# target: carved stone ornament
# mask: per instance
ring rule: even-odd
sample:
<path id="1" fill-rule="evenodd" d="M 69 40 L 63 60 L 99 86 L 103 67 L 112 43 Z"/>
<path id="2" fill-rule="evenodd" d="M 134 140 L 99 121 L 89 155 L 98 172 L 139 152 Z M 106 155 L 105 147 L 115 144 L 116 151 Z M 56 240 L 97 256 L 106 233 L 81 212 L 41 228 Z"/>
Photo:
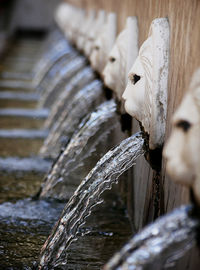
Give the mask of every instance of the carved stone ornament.
<path id="1" fill-rule="evenodd" d="M 116 14 L 114 13 L 108 13 L 106 21 L 100 30 L 97 38 L 94 43 L 90 57 L 90 61 L 93 68 L 95 70 L 101 74 L 107 61 L 108 57 L 109 54 L 115 41 L 116 35 Z"/>
<path id="2" fill-rule="evenodd" d="M 104 10 L 99 10 L 96 20 L 90 26 L 90 30 L 89 28 L 86 34 L 86 37 L 84 47 L 84 53 L 88 58 L 91 52 L 95 41 L 99 33 L 101 28 L 105 22 L 106 14 Z"/>
<path id="3" fill-rule="evenodd" d="M 83 50 L 84 48 L 85 42 L 87 38 L 88 30 L 89 32 L 91 28 L 94 23 L 95 19 L 95 11 L 93 10 L 89 10 L 88 14 L 85 20 L 83 20 L 81 24 L 79 26 L 80 29 L 79 34 L 76 45 L 79 50 Z"/>
<path id="4" fill-rule="evenodd" d="M 68 20 L 68 17 L 73 8 L 72 6 L 66 3 L 62 3 L 60 4 L 59 4 L 55 12 L 54 18 L 55 18 L 56 23 L 57 23 L 61 30 L 64 30 L 66 24 Z"/>
<path id="5" fill-rule="evenodd" d="M 83 9 L 74 8 L 73 13 L 71 13 L 69 19 L 70 17 L 70 26 L 69 24 L 67 28 L 66 26 L 66 34 L 67 38 L 71 41 L 71 43 L 76 45 L 77 47 L 78 40 L 81 33 L 80 24 L 81 26 L 83 22 L 86 18 L 85 17 L 85 10 Z"/>
<path id="6" fill-rule="evenodd" d="M 171 177 L 174 181 L 192 188 L 197 201 L 200 205 L 200 69 L 198 69 L 194 75 L 191 82 L 189 91 L 185 95 L 180 105 L 176 111 L 173 117 L 172 122 L 173 128 L 169 139 L 164 148 L 163 154 L 166 159 L 166 167 L 167 171 Z"/>
<path id="7" fill-rule="evenodd" d="M 126 22 L 126 26 L 124 30 L 119 34 L 115 43 L 109 55 L 108 60 L 103 72 L 103 76 L 105 85 L 115 92 L 119 100 L 121 100 L 123 92 L 127 83 L 128 77 L 128 73 L 135 60 L 138 55 L 138 26 L 136 17 L 128 17 Z"/>
<path id="8" fill-rule="evenodd" d="M 151 150 L 161 146 L 164 142 L 165 128 L 166 123 L 167 101 L 168 70 L 169 54 L 169 24 L 167 18 L 157 18 L 152 22 L 147 40 L 142 45 L 139 51 L 139 54 L 129 73 L 127 86 L 123 95 L 125 102 L 125 108 L 127 112 L 141 123 L 144 129 L 149 135 L 149 146 Z"/>
<path id="9" fill-rule="evenodd" d="M 80 22 L 81 24 L 84 19 L 85 12 L 83 9 L 79 9 L 69 4 L 65 3 L 61 3 L 58 7 L 55 13 L 55 20 L 59 27 L 65 35 L 70 42 L 71 40 L 71 43 L 75 43 L 76 39 L 77 41 L 77 36 L 79 36 L 80 26 Z"/>

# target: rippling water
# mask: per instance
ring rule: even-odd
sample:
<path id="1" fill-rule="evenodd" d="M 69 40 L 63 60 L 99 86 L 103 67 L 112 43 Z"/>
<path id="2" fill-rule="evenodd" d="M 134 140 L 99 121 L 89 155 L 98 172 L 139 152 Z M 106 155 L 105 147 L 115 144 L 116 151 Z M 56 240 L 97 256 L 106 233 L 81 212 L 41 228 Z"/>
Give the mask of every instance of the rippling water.
<path id="1" fill-rule="evenodd" d="M 39 201 L 35 201 L 30 199 L 23 199 L 25 200 L 20 200 L 14 203 L 7 202 L 0 205 L 0 237 L 1 241 L 0 248 L 0 269 L 12 270 L 32 269 L 33 263 L 37 260 L 40 249 L 46 238 L 50 232 L 54 224 L 58 218 L 64 206 L 63 204 L 54 202 Z"/>

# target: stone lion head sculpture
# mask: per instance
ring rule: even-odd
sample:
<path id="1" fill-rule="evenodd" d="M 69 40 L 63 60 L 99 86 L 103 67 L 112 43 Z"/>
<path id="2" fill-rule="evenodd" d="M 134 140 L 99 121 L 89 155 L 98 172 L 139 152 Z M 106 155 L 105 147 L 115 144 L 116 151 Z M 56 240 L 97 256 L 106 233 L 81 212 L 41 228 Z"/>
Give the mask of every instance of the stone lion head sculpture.
<path id="1" fill-rule="evenodd" d="M 93 10 L 89 10 L 88 14 L 85 19 L 80 22 L 79 29 L 80 27 L 79 33 L 79 37 L 78 35 L 76 45 L 79 50 L 83 50 L 84 48 L 85 43 L 87 39 L 87 35 L 91 28 L 94 23 L 95 19 L 95 11 Z"/>
<path id="2" fill-rule="evenodd" d="M 100 30 L 98 35 L 95 41 L 94 41 L 92 50 L 91 54 L 89 58 L 92 66 L 94 70 L 95 70 L 101 74 L 108 58 L 108 55 L 115 41 L 116 35 L 116 14 L 112 13 L 108 13 L 106 21 Z"/>
<path id="3" fill-rule="evenodd" d="M 97 17 L 93 24 L 94 25 L 91 25 L 86 34 L 85 44 L 84 45 L 84 49 L 83 49 L 86 56 L 89 57 L 93 47 L 95 39 L 96 39 L 99 33 L 102 26 L 105 22 L 106 14 L 104 10 L 100 10 L 98 13 Z"/>
<path id="4" fill-rule="evenodd" d="M 166 168 L 168 173 L 174 181 L 192 188 L 196 199 L 200 205 L 200 69 L 198 69 L 193 77 L 190 85 L 189 90 L 185 95 L 181 103 L 175 113 L 173 117 L 172 122 L 173 128 L 169 139 L 166 144 L 164 148 L 163 154 L 166 159 Z"/>
<path id="5" fill-rule="evenodd" d="M 85 19 L 85 10 L 76 8 L 74 8 L 71 13 L 69 17 L 70 19 L 70 24 L 68 24 L 68 26 L 65 31 L 67 37 L 71 42 L 71 43 L 76 45 L 77 47 L 77 43 L 79 38 L 79 34 L 81 34 L 82 33 L 80 27 L 80 26 L 83 22 Z"/>
<path id="6" fill-rule="evenodd" d="M 166 119 L 167 105 L 168 68 L 169 56 L 169 24 L 167 18 L 156 18 L 151 24 L 147 40 L 143 43 L 139 51 L 139 54 L 128 75 L 128 83 L 123 95 L 125 102 L 125 108 L 128 113 L 139 121 L 145 130 L 149 135 L 149 146 L 152 150 L 162 145 L 164 141 Z"/>
<path id="7" fill-rule="evenodd" d="M 69 17 L 71 12 L 73 12 L 73 7 L 70 5 L 66 3 L 60 3 L 57 8 L 55 12 L 54 17 L 56 22 L 62 31 L 63 30 L 64 30 L 66 26 L 69 22 Z"/>
<path id="8" fill-rule="evenodd" d="M 108 60 L 103 72 L 104 81 L 105 85 L 115 92 L 119 100 L 121 100 L 123 92 L 125 88 L 127 81 L 128 77 L 128 73 L 138 54 L 138 32 L 137 17 L 128 17 L 126 23 L 125 29 L 119 34 L 113 47 L 109 55 Z"/>

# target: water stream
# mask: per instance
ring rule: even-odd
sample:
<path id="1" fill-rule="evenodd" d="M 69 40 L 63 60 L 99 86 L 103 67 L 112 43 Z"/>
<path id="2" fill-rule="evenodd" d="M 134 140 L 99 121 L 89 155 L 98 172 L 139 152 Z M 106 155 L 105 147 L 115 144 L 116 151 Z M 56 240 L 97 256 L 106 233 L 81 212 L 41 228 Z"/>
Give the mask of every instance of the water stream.
<path id="1" fill-rule="evenodd" d="M 142 231 L 137 234 L 108 262 L 104 268 L 104 270 L 130 270 L 165 269 L 174 266 L 178 259 L 179 259 L 196 244 L 197 230 L 199 227 L 199 218 L 194 216 L 194 206 L 190 205 L 188 206 L 183 206 L 160 218 L 152 224 L 143 229 Z"/>
<path id="2" fill-rule="evenodd" d="M 42 79 L 40 83 L 37 87 L 37 91 L 42 94 L 49 86 L 50 88 L 50 84 L 53 83 L 54 77 L 55 79 L 58 73 L 59 75 L 59 71 L 63 68 L 62 67 L 66 66 L 66 64 L 74 59 L 78 56 L 78 53 L 75 51 L 71 51 L 71 53 L 66 56 L 63 57 L 54 63 Z"/>
<path id="3" fill-rule="evenodd" d="M 75 95 L 79 91 L 88 84 L 92 82 L 95 78 L 95 75 L 93 71 L 90 67 L 85 67 L 75 75 L 72 78 L 66 86 L 64 86 L 64 90 L 63 91 L 57 100 L 57 102 L 52 106 L 50 114 L 46 120 L 44 125 L 46 129 L 50 129 L 53 125 L 59 118 L 62 112 L 68 108 L 69 104 Z"/>
<path id="4" fill-rule="evenodd" d="M 121 174 L 132 166 L 138 157 L 144 154 L 144 141 L 142 133 L 138 133 L 121 142 L 119 145 L 105 154 L 87 176 L 81 183 L 65 207 L 60 218 L 42 249 L 40 259 L 40 264 L 39 269 L 45 269 L 46 266 L 52 269 L 56 267 L 67 266 L 67 250 L 72 242 L 77 239 L 77 234 L 81 226 L 85 223 L 85 219 L 90 215 L 92 208 L 102 202 L 101 194 L 106 190 L 111 188 L 113 184 L 118 182 L 118 179 Z"/>
<path id="5" fill-rule="evenodd" d="M 62 86 L 68 82 L 71 78 L 74 75 L 82 68 L 86 65 L 86 60 L 84 57 L 78 56 L 75 58 L 73 58 L 68 61 L 57 74 L 53 77 L 53 81 L 51 83 L 48 87 L 43 93 L 41 97 L 39 106 L 42 107 L 51 107 L 56 98 L 62 90 L 63 88 Z"/>
<path id="6" fill-rule="evenodd" d="M 40 154 L 45 157 L 56 158 L 60 152 L 61 148 L 65 146 L 69 141 L 82 119 L 96 107 L 96 105 L 100 103 L 103 99 L 102 83 L 98 80 L 95 80 L 89 84 L 76 94 L 69 105 L 62 113 L 58 120 L 54 125 L 51 130 L 41 149 Z"/>
<path id="7" fill-rule="evenodd" d="M 43 185 L 43 188 L 40 197 L 43 198 L 54 198 L 62 200 L 70 199 L 79 183 L 95 165 L 102 155 L 108 151 L 105 146 L 106 140 L 111 141 L 109 144 L 109 149 L 115 145 L 112 139 L 114 132 L 120 132 L 120 126 L 118 117 L 116 113 L 116 103 L 113 100 L 105 102 L 98 107 L 96 111 L 93 112 L 82 121 L 78 128 L 79 131 L 72 137 L 67 147 L 56 162 L 55 164 Z M 103 148 L 102 141 L 104 145 Z"/>

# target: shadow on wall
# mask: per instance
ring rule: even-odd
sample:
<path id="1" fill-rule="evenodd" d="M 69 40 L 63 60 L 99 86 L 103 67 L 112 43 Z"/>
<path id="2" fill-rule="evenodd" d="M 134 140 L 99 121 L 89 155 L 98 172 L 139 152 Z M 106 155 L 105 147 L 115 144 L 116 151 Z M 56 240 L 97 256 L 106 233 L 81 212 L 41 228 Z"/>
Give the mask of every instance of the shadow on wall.
<path id="1" fill-rule="evenodd" d="M 31 30 L 29 29 L 40 30 L 46 30 L 52 26 L 53 24 L 53 16 L 55 9 L 55 8 L 60 2 L 60 0 L 16 0 L 13 9 L 13 14 L 11 20 L 10 26 L 11 30 L 21 29 L 25 29 Z"/>

